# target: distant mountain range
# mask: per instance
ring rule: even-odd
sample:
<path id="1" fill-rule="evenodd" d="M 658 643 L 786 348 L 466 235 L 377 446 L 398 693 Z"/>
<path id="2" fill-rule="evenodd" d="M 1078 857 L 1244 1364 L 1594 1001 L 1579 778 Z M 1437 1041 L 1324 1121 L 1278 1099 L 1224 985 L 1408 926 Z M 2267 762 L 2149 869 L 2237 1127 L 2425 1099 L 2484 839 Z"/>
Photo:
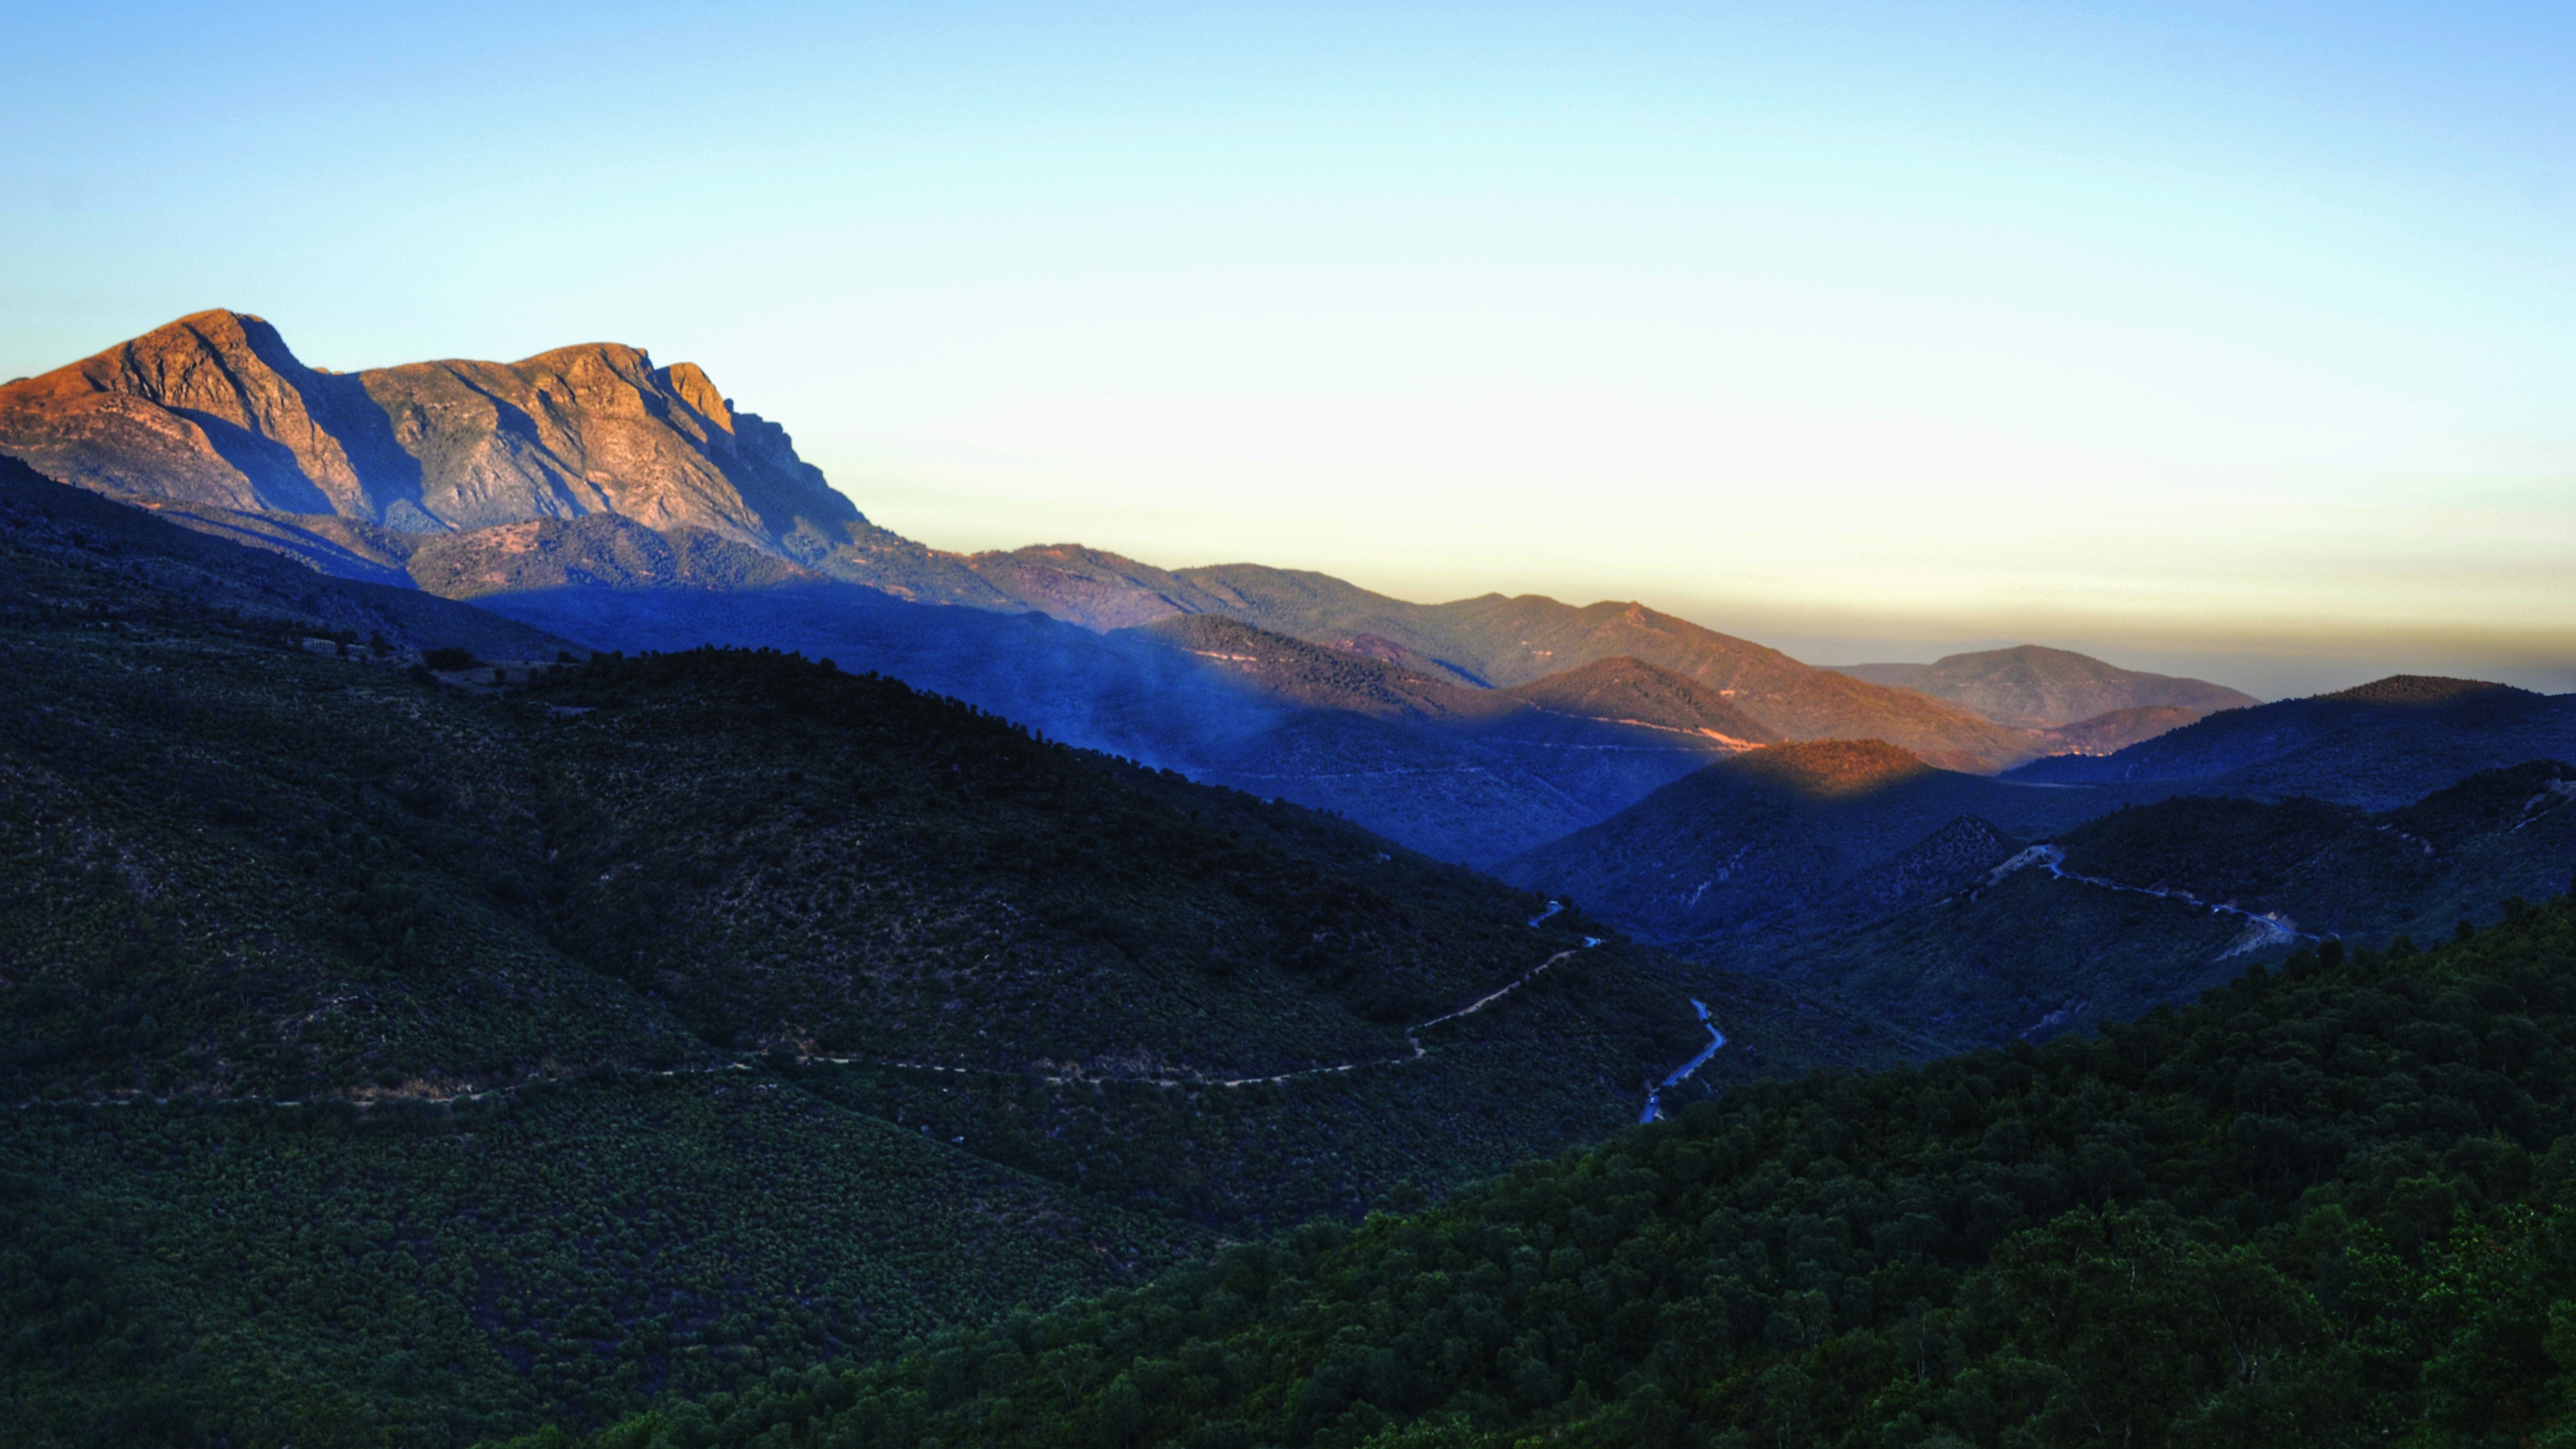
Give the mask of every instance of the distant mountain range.
<path id="1" fill-rule="evenodd" d="M 1913 690 L 1963 705 L 2001 724 L 2050 731 L 2145 708 L 2184 709 L 2196 716 L 2255 705 L 2261 701 L 2239 691 L 2203 681 L 2128 670 L 2070 651 L 2026 645 L 2012 648 L 1947 656 L 1932 664 L 1865 664 L 1835 667 L 1838 672 L 1875 683 Z"/>
<path id="2" fill-rule="evenodd" d="M 1881 738 L 1944 768 L 1989 772 L 2062 749 L 2111 749 L 2178 717 L 2140 714 L 2090 722 L 2070 701 L 2095 698 L 2108 710 L 2217 708 L 2245 697 L 2193 681 L 2161 681 L 2051 650 L 1975 676 L 2042 679 L 1989 712 L 1965 698 L 2006 699 L 1993 683 L 1945 698 L 1957 660 L 1930 667 L 1929 686 L 1898 686 L 1821 668 L 1629 602 L 1572 606 L 1541 597 L 1493 595 L 1429 606 L 1392 599 L 1322 575 L 1240 563 L 1170 571 L 1073 544 L 965 556 L 932 550 L 876 527 L 797 456 L 783 429 L 735 406 L 695 364 L 656 365 L 644 351 L 612 343 L 565 347 L 512 364 L 450 360 L 340 374 L 305 366 L 263 319 L 217 310 L 190 316 L 83 361 L 0 389 L 0 448 L 55 479 L 156 507 L 191 526 L 292 555 L 333 574 L 490 602 L 536 590 L 678 588 L 704 593 L 840 581 L 913 602 L 1042 613 L 1099 632 L 1185 615 L 1216 615 L 1472 688 L 1514 687 L 1599 660 L 1632 659 L 1705 687 L 1751 726 L 1716 729 L 1737 739 Z M 637 648 L 606 610 L 593 610 L 584 643 Z"/>

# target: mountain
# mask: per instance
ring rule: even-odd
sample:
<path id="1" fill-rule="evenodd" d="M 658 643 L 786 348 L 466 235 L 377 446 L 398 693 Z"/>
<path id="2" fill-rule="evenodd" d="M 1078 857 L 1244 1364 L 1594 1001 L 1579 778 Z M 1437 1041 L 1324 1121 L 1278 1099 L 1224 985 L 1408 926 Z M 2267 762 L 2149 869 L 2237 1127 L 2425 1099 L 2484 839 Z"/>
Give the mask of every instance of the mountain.
<path id="1" fill-rule="evenodd" d="M 1870 664 L 1836 666 L 1837 672 L 1878 684 L 1913 690 L 1963 705 L 2002 724 L 2031 729 L 2055 729 L 2111 713 L 2153 707 L 2179 708 L 2203 715 L 2261 703 L 2243 692 L 2203 681 L 2123 669 L 2080 653 L 2025 644 L 2014 648 L 1949 655 L 1932 664 Z"/>
<path id="2" fill-rule="evenodd" d="M 371 639 L 387 650 L 415 655 L 432 648 L 458 648 L 488 658 L 551 661 L 580 647 L 567 638 L 412 588 L 326 579 L 269 551 L 248 549 L 171 526 L 149 514 L 52 481 L 15 459 L 0 456 L 0 532 L 9 544 L 9 572 L 0 576 L 15 608 L 32 618 L 71 608 L 110 620 L 179 619 L 343 645 Z"/>
<path id="3" fill-rule="evenodd" d="M 1660 789 L 1608 819 L 1506 862 L 1497 872 L 1506 880 L 1569 897 L 1644 939 L 1671 942 L 1721 935 L 1770 919 L 1796 917 L 1846 893 L 1890 900 L 1918 893 L 1928 883 L 1987 868 L 2018 848 L 2015 841 L 2077 823 L 2122 803 L 2120 792 L 2031 789 L 1930 766 L 1884 741 L 1818 741 L 1772 746 L 1711 765 Z M 1899 858 L 1946 827 L 1950 830 L 1920 858 Z"/>
<path id="4" fill-rule="evenodd" d="M 2417 676 L 2394 676 L 2349 690 L 2224 712 L 2101 757 L 2060 756 L 2033 761 L 2009 773 L 2008 779 L 2036 784 L 2159 783 L 2175 789 L 2276 798 L 2302 795 L 2381 811 L 2407 803 L 2474 772 L 2544 758 L 2576 758 L 2576 696 L 2544 696 L 2504 685 Z"/>
<path id="5" fill-rule="evenodd" d="M 1179 576 L 1205 590 L 1223 612 L 1278 633 L 1314 640 L 1374 635 L 1484 683 L 1508 688 L 1600 660 L 1630 658 L 1692 681 L 1781 739 L 1882 738 L 1947 767 L 1991 771 L 2030 757 L 2039 748 L 2029 737 L 1942 701 L 1853 679 L 1799 663 L 1776 650 L 1736 639 L 1636 604 L 1600 603 L 1578 608 L 1540 597 L 1492 596 L 1437 605 L 1406 604 L 1316 575 L 1241 565 L 1179 571 Z"/>
<path id="6" fill-rule="evenodd" d="M 2515 691 L 2401 680 L 2346 693 L 2325 703 L 2340 728 L 2289 741 L 2283 757 L 2212 777 L 2048 785 L 1943 772 L 1881 742 L 1815 742 L 1767 747 L 1687 775 L 1605 820 L 1504 863 L 1502 878 L 1574 900 L 1621 928 L 1727 970 L 1776 979 L 1960 1049 L 2089 1028 L 2189 996 L 2257 959 L 2278 959 L 2304 936 L 2382 945 L 2403 931 L 2425 936 L 2562 888 L 2576 851 L 2576 768 L 2541 758 L 2479 771 L 2475 756 L 2549 743 L 2557 703 Z M 2269 706 L 2214 715 L 2184 736 L 2252 717 L 2299 712 Z M 2271 778 L 2276 789 L 2233 799 L 2232 784 Z M 2388 803 L 2400 782 L 2437 782 Z"/>
<path id="7" fill-rule="evenodd" d="M 1566 716 L 1607 721 L 1704 738 L 1736 747 L 1776 743 L 1780 736 L 1711 689 L 1688 678 L 1632 657 L 1610 657 L 1586 663 L 1501 691 L 1548 712 Z"/>
<path id="8" fill-rule="evenodd" d="M 2132 1024 L 1907 1068 L 1745 1088 L 1585 1152 L 1525 1166 L 1427 1210 L 1245 1246 L 1167 1274 L 1149 1288 L 937 1336 L 904 1356 L 658 1410 L 571 1444 L 596 1449 L 642 1444 L 1306 1445 L 1430 1449 L 1728 1444 L 2119 1445 L 2559 1442 L 2576 1423 L 2576 1359 L 2564 1343 L 2576 1282 L 2576 1111 L 2563 1065 L 2576 1050 L 2576 907 L 2560 899 L 2430 952 L 2304 952 Z"/>
<path id="9" fill-rule="evenodd" d="M 2576 765 L 2539 761 L 2473 776 L 2417 802 L 2377 814 L 2304 798 L 2270 802 L 2185 795 L 2111 812 L 2052 837 L 2047 844 L 1950 878 L 1938 898 L 1907 901 L 1861 924 L 1812 917 L 1792 927 L 1720 943 L 1707 959 L 1911 1025 L 1952 1050 L 2093 1030 L 2225 983 L 2252 962 L 2277 962 L 2306 941 L 2384 948 L 2408 933 L 2424 941 L 2450 936 L 2462 921 L 2491 921 L 2567 889 L 2576 843 Z"/>
<path id="10" fill-rule="evenodd" d="M 1330 811 L 1439 858 L 1485 865 L 1592 821 L 1741 744 L 1720 737 L 1544 710 L 1510 694 L 1456 685 L 1366 656 L 1320 647 L 1215 616 L 1173 616 L 1154 626 L 1102 634 L 1044 617 L 914 604 L 802 569 L 706 534 L 658 533 L 610 516 L 522 526 L 516 552 L 483 549 L 480 534 L 428 539 L 410 557 L 417 573 L 528 624 L 622 651 L 685 650 L 703 644 L 780 648 L 903 679 L 1035 727 L 1051 737 Z"/>
<path id="11" fill-rule="evenodd" d="M 2180 706 L 2146 706 L 2116 710 L 2038 732 L 2047 745 L 2044 754 L 2105 755 L 2190 724 L 2204 717 L 2200 712 Z"/>
<path id="12" fill-rule="evenodd" d="M 1111 636 L 1150 642 L 1185 657 L 1208 675 L 1238 685 L 1248 699 L 1275 713 L 1272 723 L 1193 752 L 1188 767 L 1195 777 L 1334 811 L 1427 853 L 1484 867 L 1582 826 L 1715 759 L 1748 747 L 1752 741 L 1718 730 L 1719 724 L 1763 738 L 1761 727 L 1703 688 L 1632 661 L 1608 661 L 1502 692 L 1462 685 L 1382 658 L 1314 645 L 1217 615 L 1177 615 Z"/>
<path id="13" fill-rule="evenodd" d="M 1391 658 L 1456 684 L 1513 686 L 1597 660 L 1631 657 L 1695 681 L 1781 738 L 1882 737 L 1945 766 L 1990 772 L 2029 758 L 2048 744 L 1924 694 L 1871 685 L 1631 604 L 1568 605 L 1526 595 L 1417 606 L 1322 576 L 1245 564 L 1170 571 L 1073 544 L 972 555 L 943 554 L 877 528 L 797 455 L 783 429 L 735 406 L 695 364 L 656 366 L 643 350 L 607 343 L 557 349 L 514 363 L 447 361 L 336 373 L 304 365 L 266 321 L 239 313 L 197 313 L 80 362 L 0 388 L 0 449 L 55 479 L 161 508 L 192 527 L 289 554 L 329 573 L 483 597 L 523 569 L 531 525 L 611 516 L 663 534 L 703 534 L 908 601 L 1049 614 L 1103 632 L 1188 614 L 1218 614 L 1313 643 Z"/>
<path id="14" fill-rule="evenodd" d="M 471 1443 L 561 1417 L 603 1422 L 668 1394 L 704 1395 L 898 1345 L 909 1335 L 1119 1284 L 1233 1237 L 1413 1200 L 1612 1131 L 1706 1041 L 1693 997 L 1750 1049 L 1708 1069 L 1710 1083 L 1896 1056 L 1905 1045 L 1822 1004 L 1614 940 L 1587 918 L 1315 813 L 1048 742 L 952 699 L 768 650 L 564 659 L 550 636 L 449 600 L 324 577 L 82 491 L 18 476 L 0 498 L 0 1219 L 12 1335 L 0 1371 L 26 1441 Z M 432 670 L 470 637 L 491 663 Z M 994 627 L 1087 630 L 984 614 Z"/>
<path id="15" fill-rule="evenodd" d="M 225 510 L 336 516 L 409 532 L 442 531 L 611 512 L 657 528 L 693 527 L 803 557 L 819 557 L 865 524 L 855 508 L 796 455 L 782 428 L 732 406 L 694 363 L 657 368 L 643 351 L 612 343 L 561 348 L 510 364 L 446 361 L 337 374 L 305 367 L 264 319 L 220 310 L 195 314 L 57 371 L 0 387 L 0 447 L 51 476 L 116 496 Z"/>
<path id="16" fill-rule="evenodd" d="M 2051 747 L 2041 738 L 1918 693 L 1870 685 L 1634 604 L 1599 604 L 1578 608 L 1535 596 L 1422 606 L 1374 594 L 1323 576 L 1245 565 L 1165 571 L 1091 550 L 1052 546 L 964 559 L 977 581 L 971 590 L 942 595 L 900 586 L 857 565 L 846 551 L 815 563 L 816 570 L 925 602 L 1021 607 L 1103 631 L 1151 627 L 1158 621 L 1224 618 L 1344 654 L 1378 659 L 1422 679 L 1467 688 L 1515 687 L 1597 661 L 1632 659 L 1689 682 L 1727 709 L 1734 738 L 1885 737 L 1951 767 L 1992 772 Z M 467 535 L 443 546 L 458 560 L 478 551 L 499 556 L 489 565 L 458 565 L 459 574 L 510 573 L 519 567 L 514 540 Z M 436 578 L 416 573 L 426 587 L 447 587 Z"/>
<path id="17" fill-rule="evenodd" d="M 1398 719 L 1454 727 L 1481 727 L 1532 709 L 1528 703 L 1498 692 L 1452 683 L 1387 660 L 1310 643 L 1220 615 L 1174 615 L 1133 630 L 1135 636 L 1186 653 L 1219 673 L 1240 679 L 1265 697 L 1291 707 L 1341 710 L 1381 719 Z"/>

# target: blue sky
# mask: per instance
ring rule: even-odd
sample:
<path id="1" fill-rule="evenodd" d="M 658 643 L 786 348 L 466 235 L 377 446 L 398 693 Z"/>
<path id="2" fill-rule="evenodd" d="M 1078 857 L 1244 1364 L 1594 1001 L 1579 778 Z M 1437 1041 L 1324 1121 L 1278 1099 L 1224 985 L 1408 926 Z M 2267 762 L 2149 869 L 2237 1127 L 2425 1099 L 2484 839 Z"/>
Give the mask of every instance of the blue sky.
<path id="1" fill-rule="evenodd" d="M 607 337 L 702 363 L 743 406 L 778 420 L 877 521 L 946 548 L 1077 539 L 1172 565 L 1242 558 L 1327 570 L 1412 598 L 1501 590 L 1640 599 L 1828 663 L 2034 639 L 2286 693 L 2413 667 L 2576 687 L 2576 9 L 1885 7 L 656 8 L 138 7 L 11 18 L 0 75 L 0 377 L 42 370 L 206 305 L 267 315 L 310 362 L 343 368 L 445 355 L 507 357 Z"/>

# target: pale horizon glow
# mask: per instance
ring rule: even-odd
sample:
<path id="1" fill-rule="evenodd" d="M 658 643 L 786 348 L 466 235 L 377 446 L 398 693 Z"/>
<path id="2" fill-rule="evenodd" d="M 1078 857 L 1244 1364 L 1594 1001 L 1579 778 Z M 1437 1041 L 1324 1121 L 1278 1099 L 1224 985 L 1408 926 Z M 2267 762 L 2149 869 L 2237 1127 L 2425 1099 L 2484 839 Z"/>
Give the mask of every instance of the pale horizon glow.
<path id="1" fill-rule="evenodd" d="M 1803 7 L 1792 17 L 1706 8 L 1193 10 L 556 8 L 540 13 L 151 6 L 20 20 L 0 69 L 0 377 L 37 372 L 210 305 L 267 315 L 307 361 L 343 369 L 441 356 L 509 357 L 610 337 L 703 365 L 741 406 L 779 422 L 873 520 L 942 549 L 1079 541 L 1169 567 L 1242 560 L 1321 570 L 1415 600 L 1498 592 L 1635 600 L 1829 664 L 2038 641 L 2281 696 L 2413 669 L 2576 689 L 2576 371 L 2576 16 L 2558 8 Z"/>

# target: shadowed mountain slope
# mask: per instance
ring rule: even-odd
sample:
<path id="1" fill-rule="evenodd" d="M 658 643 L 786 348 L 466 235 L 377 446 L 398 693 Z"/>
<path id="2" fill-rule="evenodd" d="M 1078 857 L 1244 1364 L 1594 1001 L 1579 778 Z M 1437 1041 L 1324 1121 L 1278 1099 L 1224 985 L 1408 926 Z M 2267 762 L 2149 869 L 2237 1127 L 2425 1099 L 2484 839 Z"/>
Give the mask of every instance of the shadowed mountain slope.
<path id="1" fill-rule="evenodd" d="M 1767 975 L 1917 1029 L 1953 1050 L 2094 1029 L 2224 983 L 2251 962 L 2271 962 L 2320 937 L 2378 949 L 2405 933 L 2424 941 L 2448 936 L 2465 919 L 2484 923 L 2567 889 L 2576 847 L 2576 766 L 2543 761 L 2478 774 L 2407 806 L 2375 814 L 2319 801 L 2181 797 L 2112 812 L 2056 836 L 2052 847 L 1953 882 L 1941 897 L 1843 932 L 1824 919 L 1802 923 L 1799 931 L 1711 943 L 1710 961 Z"/>
<path id="2" fill-rule="evenodd" d="M 419 682 L 368 649 L 337 659 L 286 646 L 376 588 L 328 581 L 55 484 L 25 489 L 128 527 L 88 531 L 11 498 L 0 558 L 12 646 L 5 761 L 20 821 L 38 821 L 8 912 L 14 1030 L 0 1091 L 65 1081 L 86 1090 L 361 1094 L 381 1076 L 454 1090 L 591 1065 L 671 1064 L 726 1050 L 813 1049 L 987 1069 L 1203 1077 L 1261 1075 L 1408 1052 L 1403 1027 L 1508 982 L 1572 936 L 1527 927 L 1540 899 L 1401 851 L 1347 823 L 1054 745 L 958 703 L 774 653 L 702 652 L 529 670 L 465 691 Z M 304 581 L 287 617 L 206 608 L 221 555 Z M 150 1029 L 126 1030 L 117 1001 L 155 1001 Z M 1665 1031 L 1690 1039 L 1688 1010 L 1673 998 Z M 411 596 L 434 614 L 472 615 L 470 607 Z M 494 619 L 489 637 L 544 639 Z"/>
<path id="3" fill-rule="evenodd" d="M 979 582 L 969 596 L 918 591 L 904 596 L 990 606 L 1004 601 L 984 588 L 1020 590 L 1007 601 L 1093 628 L 1221 628 L 1182 621 L 1221 617 L 1344 654 L 1373 658 L 1420 682 L 1454 687 L 1517 686 L 1597 661 L 1630 658 L 1696 685 L 1706 696 L 1696 707 L 1737 727 L 1709 726 L 1734 739 L 1884 736 L 1949 767 L 1995 770 L 2051 747 L 2046 740 L 1917 693 L 1870 685 L 1636 605 L 1598 604 L 1579 609 L 1543 598 L 1493 598 L 1421 606 L 1370 593 L 1324 576 L 1244 565 L 1169 571 L 1067 545 L 968 559 Z M 883 584 L 843 552 L 815 565 L 836 577 Z M 458 553 L 486 546 L 476 534 L 447 545 Z M 484 572 L 509 570 L 506 560 Z"/>
<path id="4" fill-rule="evenodd" d="M 2415 676 L 2396 676 L 2350 690 L 2225 712 L 2102 757 L 2061 756 L 2032 762 L 2011 772 L 2011 780 L 2056 784 L 2159 783 L 2178 788 L 2274 798 L 2302 795 L 2380 810 L 2402 805 L 2478 770 L 2500 768 L 2536 758 L 2576 758 L 2576 696 L 2544 696 L 2503 685 Z"/>
<path id="5" fill-rule="evenodd" d="M 1648 940 L 1679 941 L 1728 933 L 1760 921 L 1797 916 L 1850 892 L 1884 896 L 1888 888 L 1863 875 L 1874 867 L 1903 879 L 1940 880 L 1995 864 L 2016 839 L 2067 826 L 2117 806 L 2116 793 L 2028 789 L 1930 766 L 1882 741 L 1819 741 L 1767 747 L 1712 765 L 1657 791 L 1608 819 L 1509 861 L 1498 870 L 1506 880 L 1559 893 Z M 1925 862 L 1905 864 L 1896 857 L 1948 826 L 1957 840 Z M 1920 890 L 1920 885 L 1896 889 L 1895 899 Z"/>
<path id="6" fill-rule="evenodd" d="M 1590 822 L 1739 745 L 1724 737 L 1540 708 L 1512 693 L 1469 688 L 1377 659 L 1305 643 L 1216 616 L 1173 616 L 1152 627 L 1102 635 L 1040 616 L 917 605 L 813 573 L 708 534 L 650 531 L 621 518 L 597 516 L 420 540 L 409 566 L 497 612 L 605 649 L 676 651 L 707 644 L 787 649 L 857 671 L 878 671 L 978 705 L 1068 742 L 1187 771 L 1196 778 L 1334 811 L 1438 858 L 1485 865 Z M 1699 715 L 1726 721 L 1724 706 L 1700 701 Z"/>
<path id="7" fill-rule="evenodd" d="M 2115 710 L 2041 732 L 2050 754 L 2105 755 L 2193 723 L 2204 716 L 2199 711 L 2179 706 L 2147 706 Z"/>
<path id="8" fill-rule="evenodd" d="M 0 530 L 9 542 L 12 572 L 0 579 L 18 609 L 46 609 L 36 578 L 64 579 L 53 570 L 75 568 L 83 608 L 103 609 L 110 618 L 191 617 L 209 623 L 218 620 L 272 634 L 284 630 L 356 641 L 378 639 L 399 652 L 456 646 L 488 658 L 549 660 L 578 644 L 564 637 L 415 589 L 322 577 L 269 551 L 243 548 L 44 477 L 18 460 L 0 456 Z"/>
<path id="9" fill-rule="evenodd" d="M 1201 753 L 1195 770 L 1205 779 L 1336 811 L 1431 854 L 1485 866 L 1581 826 L 1710 761 L 1745 747 L 1747 741 L 1707 728 L 1705 721 L 1759 729 L 1705 689 L 1630 661 L 1502 692 L 1459 685 L 1387 660 L 1316 645 L 1214 615 L 1180 615 L 1119 634 L 1184 655 L 1208 675 L 1235 684 L 1264 707 L 1284 712 L 1277 724 L 1223 751 Z M 1647 723 L 1623 712 L 1649 712 L 1676 723 Z"/>
<path id="10" fill-rule="evenodd" d="M 1878 664 L 1835 666 L 1838 672 L 1875 683 L 1909 689 L 1961 704 L 2000 723 L 2023 728 L 2053 729 L 2119 711 L 2170 706 L 2202 715 L 2261 703 L 2249 694 L 2203 681 L 2123 669 L 2080 653 L 2025 644 L 2014 648 L 1950 655 L 1930 665 Z"/>

